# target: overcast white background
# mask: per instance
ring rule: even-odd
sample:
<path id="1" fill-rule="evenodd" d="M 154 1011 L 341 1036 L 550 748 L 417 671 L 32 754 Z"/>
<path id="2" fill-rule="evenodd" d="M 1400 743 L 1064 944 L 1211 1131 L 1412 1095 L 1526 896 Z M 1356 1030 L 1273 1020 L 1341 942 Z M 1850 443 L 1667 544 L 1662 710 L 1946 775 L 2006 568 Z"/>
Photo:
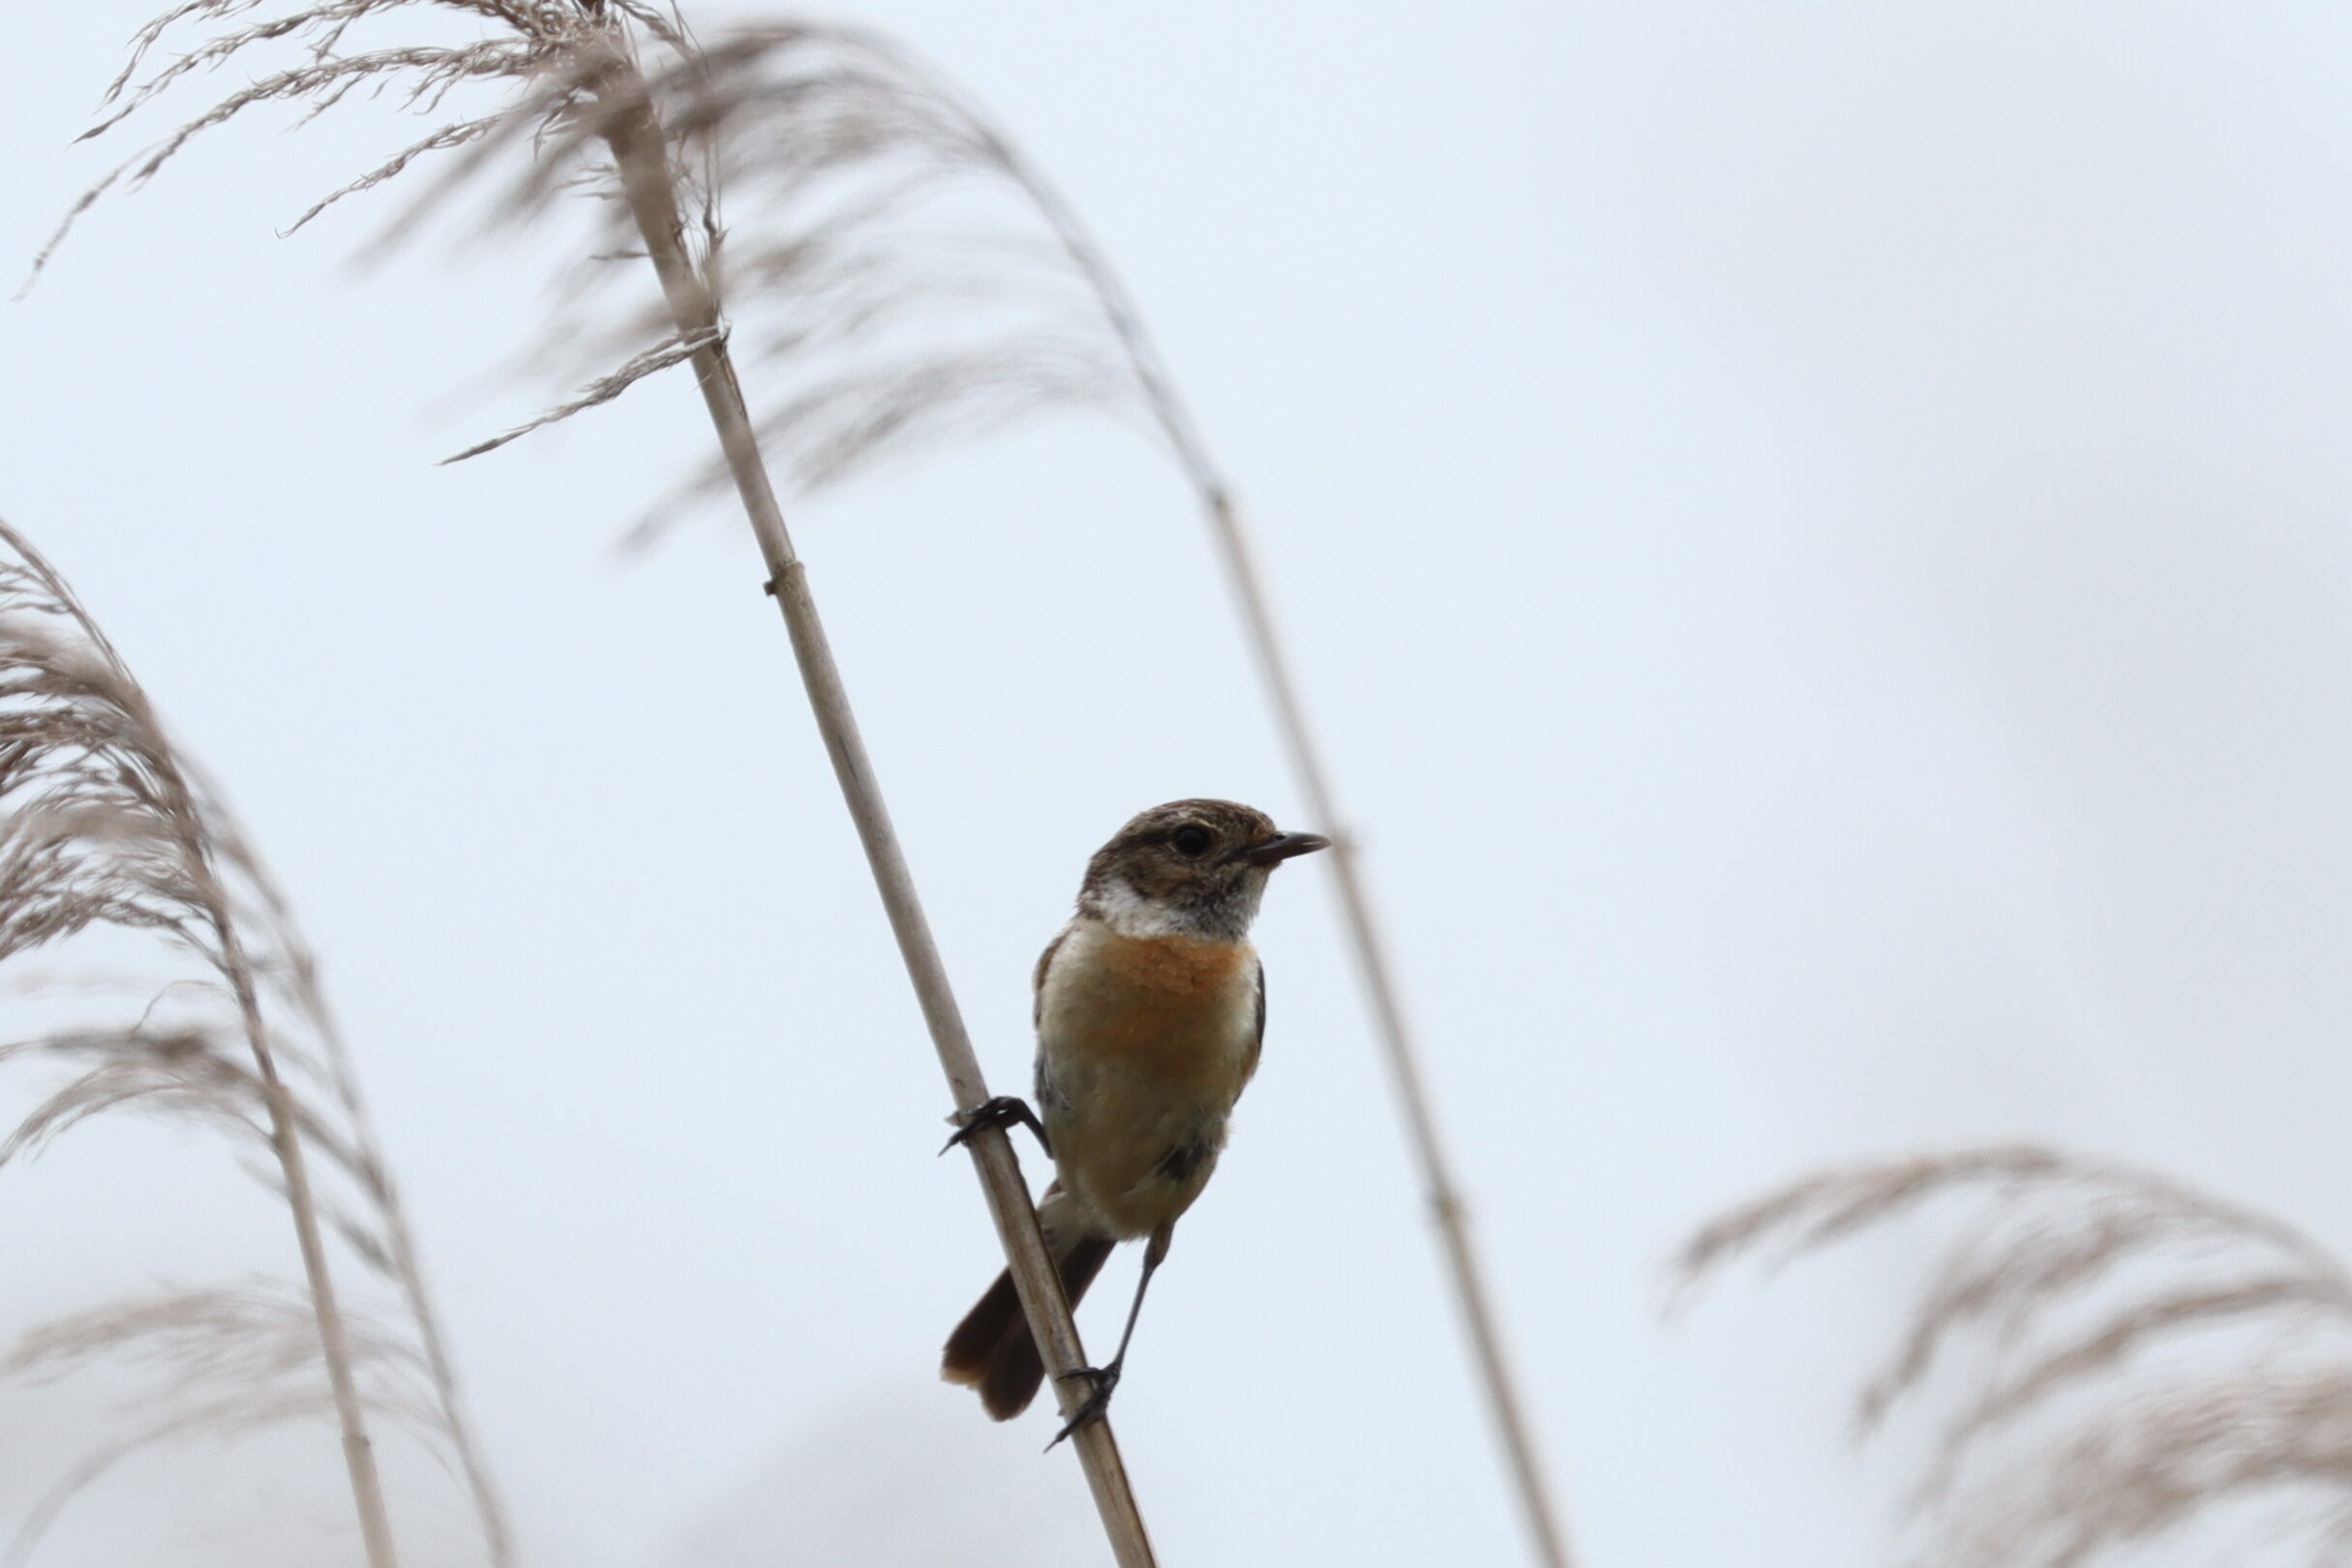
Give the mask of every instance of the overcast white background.
<path id="1" fill-rule="evenodd" d="M 1125 269 L 1249 505 L 1385 906 L 1547 1449 L 1586 1564 L 1868 1562 L 1891 1475 L 1844 1449 L 1843 1399 L 1895 1327 L 1914 1253 L 1899 1246 L 1724 1292 L 1676 1332 L 1657 1320 L 1661 1259 L 1710 1210 L 1821 1160 L 1932 1141 L 2030 1133 L 2161 1163 L 2352 1247 L 2341 1122 L 2352 913 L 2352 15 L 2323 4 L 1642 5 L 892 4 L 860 9 L 975 90 L 1061 181 Z M 347 268 L 386 208 L 273 233 L 411 130 L 359 102 L 294 136 L 256 121 L 212 137 L 146 193 L 100 207 L 30 298 L 0 311 L 0 508 L 68 572 L 289 885 L 356 1046 L 530 1562 L 571 1568 L 1101 1560 L 1072 1461 L 931 1380 L 940 1338 L 998 1265 L 969 1168 L 934 1158 L 946 1098 L 742 536 L 707 520 L 631 564 L 610 543 L 706 440 L 682 377 L 472 465 L 433 464 L 543 398 L 488 375 L 528 332 L 541 270 L 527 247 Z M 1218 793 L 1298 819 L 1201 532 L 1158 457 L 1107 421 L 1067 417 L 796 509 L 795 526 L 987 1067 L 1007 1089 L 1026 1079 L 1027 973 L 1098 841 L 1143 804 Z M 1260 928 L 1274 1003 L 1264 1072 L 1156 1291 L 1117 1409 L 1121 1438 L 1167 1562 L 1178 1567 L 1522 1560 L 1365 1026 L 1312 862 L 1282 874 Z M 145 1282 L 289 1265 L 286 1227 L 193 1138 L 96 1128 L 0 1186 L 6 1312 L 19 1320 Z M 144 1462 L 68 1520 L 48 1561 L 135 1566 L 345 1560 L 325 1439 Z M 146 0 L 16 8 L 0 106 L 0 263 L 31 255 L 105 152 L 72 146 Z M 54 1392 L 5 1418 L 0 1506 L 20 1513 L 87 1414 Z M 467 1560 L 424 1503 L 407 1524 L 421 1563 Z M 1129 1259 L 1085 1320 L 1113 1333 Z"/>

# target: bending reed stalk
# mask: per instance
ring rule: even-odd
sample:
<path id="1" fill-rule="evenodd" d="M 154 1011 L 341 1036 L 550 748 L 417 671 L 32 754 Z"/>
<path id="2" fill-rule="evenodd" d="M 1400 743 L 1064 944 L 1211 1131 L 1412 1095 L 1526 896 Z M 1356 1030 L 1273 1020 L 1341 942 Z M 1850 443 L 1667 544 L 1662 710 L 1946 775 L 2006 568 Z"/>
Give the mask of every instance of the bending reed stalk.
<path id="1" fill-rule="evenodd" d="M 178 825 L 179 849 L 217 944 L 222 969 L 231 987 L 244 1039 L 253 1058 L 269 1118 L 270 1146 L 282 1171 L 338 1421 L 355 1510 L 361 1528 L 369 1568 L 397 1568 L 398 1562 L 381 1483 L 354 1370 L 351 1343 L 327 1259 L 319 1215 L 293 1099 L 281 1077 L 262 1013 L 256 978 L 232 916 L 229 896 L 220 878 L 186 784 L 173 767 L 166 774 L 166 786 L 178 798 L 166 819 Z"/>
<path id="2" fill-rule="evenodd" d="M 1193 490 L 1225 574 L 1288 761 L 1316 828 L 1333 840 L 1328 861 L 1347 944 L 1402 1109 L 1427 1203 L 1442 1243 L 1447 1273 L 1535 1554 L 1543 1568 L 1572 1568 L 1573 1561 L 1503 1340 L 1471 1230 L 1468 1213 L 1444 1147 L 1384 939 L 1375 920 L 1354 837 L 1347 831 L 1243 521 L 1124 286 L 1067 200 L 1009 140 L 985 132 L 1005 168 L 1023 187 L 1095 293 L 1143 393 L 1144 400 Z"/>
<path id="3" fill-rule="evenodd" d="M 617 40 L 609 72 L 597 92 L 607 111 L 598 129 L 613 153 L 627 202 L 657 273 L 680 341 L 697 343 L 692 363 L 739 499 L 769 573 L 768 588 L 782 612 L 806 692 L 958 1110 L 970 1113 L 989 1097 L 871 766 L 758 443 L 720 323 L 718 305 L 691 258 L 664 137 L 642 75 Z M 1009 1139 L 994 1130 L 970 1140 L 970 1147 L 1012 1276 L 1066 1419 L 1085 1402 L 1086 1384 L 1070 1375 L 1087 1363 Z M 1072 1439 L 1120 1568 L 1152 1568 L 1156 1560 L 1110 1426 L 1099 1420 L 1077 1431 Z"/>
<path id="4" fill-rule="evenodd" d="M 283 1172 L 341 1432 L 342 1444 L 370 1568 L 397 1568 L 397 1559 L 380 1479 L 354 1375 L 348 1337 L 328 1266 L 301 1138 L 287 1093 L 262 1033 L 257 1004 L 237 938 L 224 926 L 221 935 L 234 980 L 237 1003 L 269 1109 L 271 1144 Z"/>

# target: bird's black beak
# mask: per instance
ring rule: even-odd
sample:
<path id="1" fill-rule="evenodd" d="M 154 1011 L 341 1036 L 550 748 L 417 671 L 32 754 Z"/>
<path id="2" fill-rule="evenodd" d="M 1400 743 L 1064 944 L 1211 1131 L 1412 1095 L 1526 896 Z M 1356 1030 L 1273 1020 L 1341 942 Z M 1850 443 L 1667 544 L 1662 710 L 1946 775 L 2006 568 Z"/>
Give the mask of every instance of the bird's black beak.
<path id="1" fill-rule="evenodd" d="M 1288 859 L 1325 849 L 1331 844 L 1329 838 L 1310 833 L 1282 833 L 1246 851 L 1244 858 L 1253 865 L 1271 866 Z"/>

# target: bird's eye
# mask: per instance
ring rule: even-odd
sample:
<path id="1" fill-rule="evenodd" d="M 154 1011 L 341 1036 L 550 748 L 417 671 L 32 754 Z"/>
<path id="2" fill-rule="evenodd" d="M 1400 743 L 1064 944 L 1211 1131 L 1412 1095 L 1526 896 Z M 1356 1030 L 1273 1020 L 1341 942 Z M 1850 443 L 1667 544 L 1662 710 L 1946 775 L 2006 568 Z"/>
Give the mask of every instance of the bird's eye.
<path id="1" fill-rule="evenodd" d="M 1178 853 L 1187 858 L 1196 858 L 1206 852 L 1214 842 L 1214 835 L 1207 829 L 1197 825 L 1189 824 L 1176 829 L 1171 835 L 1169 842 Z"/>

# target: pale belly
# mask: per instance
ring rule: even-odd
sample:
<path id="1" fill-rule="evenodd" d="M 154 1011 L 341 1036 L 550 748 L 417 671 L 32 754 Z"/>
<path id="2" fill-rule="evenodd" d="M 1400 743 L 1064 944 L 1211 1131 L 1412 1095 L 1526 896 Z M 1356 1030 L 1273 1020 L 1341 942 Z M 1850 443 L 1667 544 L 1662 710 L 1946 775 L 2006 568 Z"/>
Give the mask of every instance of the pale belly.
<path id="1" fill-rule="evenodd" d="M 1128 938 L 1085 922 L 1071 929 L 1048 968 L 1039 998 L 1039 1111 L 1052 1138 L 1061 1185 L 1110 1235 L 1140 1236 L 1182 1216 L 1203 1189 L 1224 1143 L 1227 1117 L 1254 1067 L 1258 1029 L 1256 958 L 1245 944 L 1171 944 Z"/>

